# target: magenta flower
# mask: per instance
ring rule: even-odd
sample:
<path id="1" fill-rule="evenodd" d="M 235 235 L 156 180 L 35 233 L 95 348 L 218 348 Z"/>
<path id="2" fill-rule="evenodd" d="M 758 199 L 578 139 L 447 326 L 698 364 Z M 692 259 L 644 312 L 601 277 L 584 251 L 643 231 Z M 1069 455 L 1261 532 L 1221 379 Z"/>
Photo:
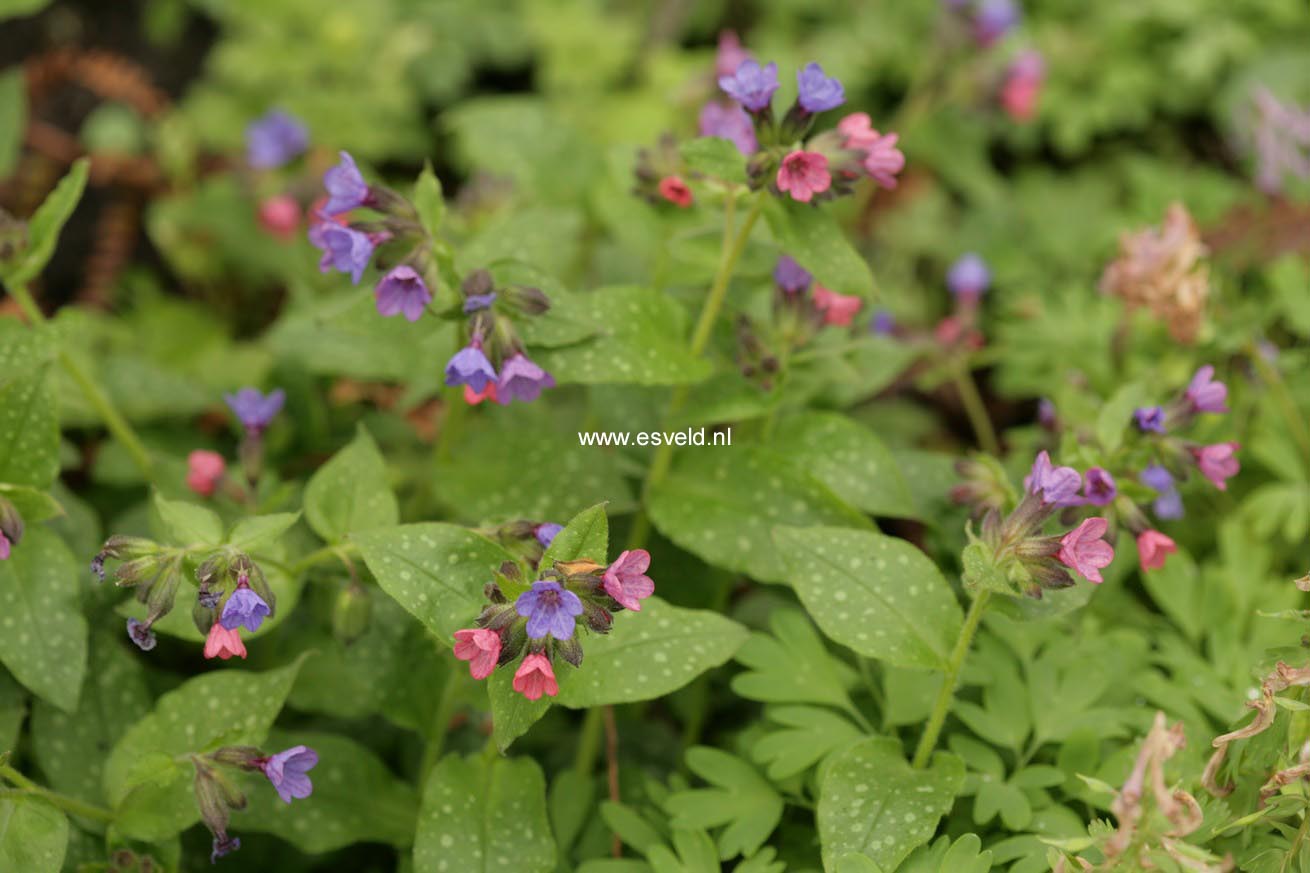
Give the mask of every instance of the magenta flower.
<path id="1" fill-rule="evenodd" d="M 334 269 L 350 275 L 354 284 L 358 284 L 372 257 L 376 244 L 384 239 L 383 235 L 371 235 L 358 230 L 331 222 L 319 222 L 311 230 L 310 239 L 323 253 L 319 264 L 320 272 L 326 273 Z"/>
<path id="2" fill-rule="evenodd" d="M 544 548 L 549 548 L 554 539 L 563 528 L 562 525 L 555 523 L 544 523 L 536 526 L 534 530 L 534 536 Z"/>
<path id="3" fill-rule="evenodd" d="M 234 630 L 242 626 L 253 632 L 257 631 L 265 618 L 271 614 L 271 609 L 261 596 L 250 588 L 246 577 L 242 575 L 235 590 L 227 599 L 219 621 L 226 630 Z"/>
<path id="4" fill-rule="evenodd" d="M 410 322 L 416 322 L 422 315 L 432 296 L 421 276 L 410 266 L 402 264 L 393 268 L 380 280 L 375 289 L 377 311 L 385 317 L 401 314 Z"/>
<path id="5" fill-rule="evenodd" d="M 352 156 L 343 150 L 340 154 L 340 162 L 325 172 L 323 179 L 324 185 L 329 195 L 328 201 L 321 209 L 322 214 L 330 217 L 352 210 L 366 204 L 370 191 Z"/>
<path id="6" fill-rule="evenodd" d="M 798 103 L 807 113 L 818 113 L 838 107 L 845 102 L 844 88 L 838 79 L 826 76 L 821 66 L 817 63 L 810 62 L 797 73 L 798 93 Z"/>
<path id="7" fill-rule="evenodd" d="M 710 102 L 703 107 L 698 118 L 700 136 L 722 138 L 731 141 L 743 155 L 750 155 L 759 149 L 752 121 L 749 115 L 737 103 L 726 106 L 716 102 Z"/>
<path id="8" fill-rule="evenodd" d="M 186 483 L 189 489 L 200 496 L 209 497 L 215 493 L 225 473 L 226 463 L 222 455 L 216 452 L 205 450 L 194 450 L 188 454 L 188 471 L 186 477 Z"/>
<path id="9" fill-rule="evenodd" d="M 1065 466 L 1057 467 L 1052 465 L 1049 455 L 1045 450 L 1038 454 L 1031 469 L 1030 475 L 1024 479 L 1025 489 L 1031 494 L 1040 496 L 1043 503 L 1047 505 L 1064 506 L 1078 505 L 1082 501 L 1077 495 L 1082 483 L 1082 478 L 1074 468 Z"/>
<path id="10" fill-rule="evenodd" d="M 1098 506 L 1105 506 L 1113 501 L 1117 493 L 1117 486 L 1111 474 L 1105 469 L 1098 467 L 1088 469 L 1084 477 L 1084 492 L 1087 503 Z"/>
<path id="11" fill-rule="evenodd" d="M 813 290 L 813 297 L 816 308 L 823 313 L 825 324 L 839 326 L 849 326 L 862 305 L 862 299 L 855 295 L 845 295 L 834 292 L 816 283 Z"/>
<path id="12" fill-rule="evenodd" d="M 1093 583 L 1101 583 L 1103 579 L 1099 571 L 1110 564 L 1114 556 L 1113 548 L 1100 538 L 1107 532 L 1108 524 L 1104 518 L 1094 517 L 1086 519 L 1075 529 L 1066 534 L 1060 541 L 1058 560 L 1079 573 Z"/>
<path id="13" fill-rule="evenodd" d="M 253 387 L 241 388 L 236 394 L 225 394 L 225 401 L 247 432 L 254 437 L 261 434 L 281 410 L 285 401 L 285 392 L 281 389 L 276 389 L 265 395 Z"/>
<path id="14" fill-rule="evenodd" d="M 501 648 L 501 636 L 496 632 L 488 629 L 476 628 L 457 630 L 454 635 L 456 642 L 454 646 L 454 654 L 457 659 L 469 662 L 472 679 L 480 680 L 487 678 L 496 668 Z"/>
<path id="15" fill-rule="evenodd" d="M 503 363 L 497 386 L 496 402 L 505 405 L 516 399 L 527 403 L 537 399 L 543 389 L 554 387 L 556 383 L 553 377 L 521 352 L 512 356 Z"/>
<path id="16" fill-rule="evenodd" d="M 1141 569 L 1145 571 L 1162 568 L 1166 561 L 1168 555 L 1177 551 L 1177 547 L 1174 541 L 1166 535 L 1156 530 L 1148 529 L 1137 536 L 1136 541 Z"/>
<path id="17" fill-rule="evenodd" d="M 623 552 L 603 573 L 603 586 L 605 591 L 617 602 L 625 608 L 635 612 L 641 610 L 640 600 L 650 597 L 654 590 L 654 582 L 645 574 L 650 565 L 650 555 L 647 551 L 639 549 Z"/>
<path id="18" fill-rule="evenodd" d="M 312 794 L 312 783 L 307 774 L 318 762 L 318 754 L 313 750 L 301 744 L 258 761 L 264 774 L 269 780 L 282 800 L 289 804 L 294 799 L 304 799 Z"/>
<path id="19" fill-rule="evenodd" d="M 1228 389 L 1224 383 L 1213 380 L 1215 368 L 1209 364 L 1199 368 L 1194 375 L 1184 395 L 1194 412 L 1227 413 L 1226 399 Z"/>
<path id="20" fill-rule="evenodd" d="M 1234 441 L 1190 449 L 1202 474 L 1221 490 L 1227 490 L 1227 480 L 1239 472 L 1240 464 L 1235 455 L 1240 446 Z"/>
<path id="21" fill-rule="evenodd" d="M 475 338 L 473 342 L 453 355 L 445 369 L 445 385 L 450 386 L 467 385 L 473 392 L 482 392 L 488 383 L 496 380 L 497 376 L 494 367 L 483 352 L 479 341 Z"/>
<path id="22" fill-rule="evenodd" d="M 1164 409 L 1160 406 L 1138 408 L 1134 412 L 1134 418 L 1136 425 L 1140 431 L 1164 434 L 1166 430 L 1165 426 L 1166 414 Z"/>
<path id="23" fill-rule="evenodd" d="M 1000 102 L 1007 114 L 1016 121 L 1022 122 L 1030 120 L 1035 113 L 1045 73 L 1045 64 L 1041 54 L 1035 51 L 1026 51 L 1018 56 L 1007 69 L 1006 78 L 1001 88 Z"/>
<path id="24" fill-rule="evenodd" d="M 830 187 L 831 183 L 827 157 L 819 153 L 796 150 L 785 156 L 776 176 L 776 184 L 780 191 L 789 193 L 794 200 L 801 202 L 809 202 L 815 194 L 824 192 Z"/>
<path id="25" fill-rule="evenodd" d="M 853 113 L 843 118 L 838 125 L 838 130 L 844 137 L 843 148 L 862 151 L 866 154 L 861 163 L 864 169 L 876 183 L 887 189 L 894 189 L 897 184 L 896 176 L 905 166 L 905 157 L 897 147 L 898 134 L 881 134 L 871 126 L 871 118 L 865 113 Z"/>
<path id="26" fill-rule="evenodd" d="M 515 674 L 511 688 L 525 696 L 529 701 L 539 700 L 543 695 L 556 696 L 559 690 L 558 684 L 550 662 L 544 654 L 534 653 L 526 656 Z"/>
<path id="27" fill-rule="evenodd" d="M 250 166 L 259 169 L 270 169 L 284 165 L 305 151 L 308 146 L 308 131 L 304 124 L 293 116 L 281 110 L 272 110 L 249 125 L 246 130 L 247 159 Z"/>
<path id="28" fill-rule="evenodd" d="M 541 639 L 549 635 L 559 640 L 569 640 L 574 633 L 577 616 L 582 614 L 583 606 L 579 597 L 556 582 L 544 580 L 536 580 L 530 589 L 520 595 L 515 602 L 515 609 L 520 616 L 528 618 L 526 632 L 531 639 Z"/>
<path id="29" fill-rule="evenodd" d="M 719 77 L 720 88 L 750 112 L 760 112 L 768 107 L 774 94 L 779 86 L 776 63 L 770 63 L 763 67 L 753 59 L 744 60 L 732 75 Z"/>
<path id="30" fill-rule="evenodd" d="M 985 262 L 979 254 L 971 252 L 958 258 L 948 271 L 946 282 L 949 289 L 955 297 L 975 300 L 987 291 L 991 282 L 991 274 Z"/>
<path id="31" fill-rule="evenodd" d="M 811 273 L 806 270 L 793 259 L 786 255 L 781 255 L 778 260 L 773 273 L 773 278 L 778 287 L 788 294 L 795 294 L 803 292 L 809 288 L 813 278 Z"/>

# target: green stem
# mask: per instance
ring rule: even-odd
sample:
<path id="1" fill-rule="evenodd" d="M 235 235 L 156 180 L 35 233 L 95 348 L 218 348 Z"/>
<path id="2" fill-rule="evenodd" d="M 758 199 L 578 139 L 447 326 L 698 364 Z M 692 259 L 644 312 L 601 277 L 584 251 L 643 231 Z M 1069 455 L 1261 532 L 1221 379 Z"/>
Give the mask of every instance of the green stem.
<path id="1" fill-rule="evenodd" d="M 914 768 L 923 768 L 928 764 L 952 703 L 961 670 L 979 626 L 991 595 L 990 591 L 984 589 L 979 591 L 973 601 L 967 614 L 946 668 L 942 684 L 914 755 L 913 764 Z"/>
<path id="2" fill-rule="evenodd" d="M 962 361 L 953 367 L 953 380 L 959 394 L 967 416 L 980 446 L 986 451 L 994 456 L 999 456 L 1001 452 L 999 441 L 977 386 L 967 365 Z"/>
<path id="3" fill-rule="evenodd" d="M 599 751 L 604 724 L 604 716 L 601 706 L 594 706 L 587 711 L 579 736 L 577 749 L 575 754 L 574 769 L 579 777 L 586 778 L 592 774 Z"/>
<path id="4" fill-rule="evenodd" d="M 1248 353 L 1262 379 L 1271 391 L 1289 428 L 1301 451 L 1303 460 L 1310 470 L 1310 433 L 1296 403 L 1280 373 L 1260 352 L 1258 348 L 1251 346 Z"/>
<path id="5" fill-rule="evenodd" d="M 90 804 L 46 788 L 34 782 L 9 765 L 0 765 L 0 776 L 25 791 L 44 800 L 74 816 L 111 823 L 116 819 L 112 810 Z"/>
<path id="6" fill-rule="evenodd" d="M 75 358 L 61 348 L 58 356 L 61 364 L 81 389 L 112 435 L 126 448 L 145 479 L 149 481 L 152 475 L 152 463 L 146 448 L 130 425 L 121 415 L 100 387 Z M 15 284 L 7 288 L 29 321 L 34 325 L 47 325 L 47 319 L 35 302 L 26 284 Z"/>
<path id="7" fill-rule="evenodd" d="M 336 558 L 349 565 L 348 556 L 357 552 L 357 547 L 352 543 L 326 545 L 306 555 L 287 568 L 292 576 L 297 576 L 316 565 L 332 558 Z"/>

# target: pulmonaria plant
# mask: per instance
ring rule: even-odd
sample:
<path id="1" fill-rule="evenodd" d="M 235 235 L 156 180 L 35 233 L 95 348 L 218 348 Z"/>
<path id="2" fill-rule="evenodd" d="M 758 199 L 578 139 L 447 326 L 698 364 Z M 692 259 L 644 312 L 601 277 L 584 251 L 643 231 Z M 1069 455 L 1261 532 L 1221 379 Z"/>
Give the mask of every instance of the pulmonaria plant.
<path id="1" fill-rule="evenodd" d="M 304 745 L 298 745 L 280 752 L 268 754 L 253 746 L 226 746 L 207 754 L 191 755 L 191 761 L 194 772 L 194 793 L 201 819 L 212 835 L 211 864 L 238 850 L 241 844 L 240 839 L 228 833 L 231 811 L 245 809 L 248 800 L 233 778 L 234 774 L 242 771 L 262 773 L 284 803 L 289 804 L 295 799 L 308 799 L 313 793 L 313 784 L 308 772 L 318 764 L 319 756 L 315 750 Z"/>
<path id="2" fill-rule="evenodd" d="M 514 669 L 513 689 L 533 701 L 560 693 L 555 665 L 560 659 L 577 668 L 583 661 L 582 632 L 609 634 L 614 613 L 625 609 L 640 613 L 643 601 L 654 592 L 654 583 L 648 575 L 650 554 L 641 549 L 625 551 L 607 567 L 589 560 L 555 561 L 548 567 L 537 566 L 534 580 L 524 585 L 518 564 L 507 563 L 485 590 L 489 602 L 478 618 L 475 627 L 455 631 L 454 655 L 469 664 L 470 676 L 480 680 L 489 677 L 499 666 Z M 541 539 L 540 531 L 552 526 L 520 527 L 516 530 Z"/>
<path id="3" fill-rule="evenodd" d="M 531 402 L 539 397 L 543 390 L 555 386 L 554 377 L 529 358 L 508 314 L 512 312 L 523 318 L 544 314 L 550 307 L 550 300 L 539 288 L 519 286 L 497 288 L 490 273 L 485 270 L 477 270 L 467 275 L 462 284 L 463 301 L 460 317 L 465 318 L 468 343 L 450 358 L 445 368 L 445 385 L 452 387 L 462 386 L 465 402 L 474 406 L 488 399 L 504 405 L 516 401 Z"/>

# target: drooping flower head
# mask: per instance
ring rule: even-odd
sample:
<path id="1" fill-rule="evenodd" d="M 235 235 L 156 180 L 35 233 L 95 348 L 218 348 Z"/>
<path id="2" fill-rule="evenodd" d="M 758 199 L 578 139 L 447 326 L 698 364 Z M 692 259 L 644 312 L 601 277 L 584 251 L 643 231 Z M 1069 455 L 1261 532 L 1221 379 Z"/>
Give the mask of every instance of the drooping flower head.
<path id="1" fill-rule="evenodd" d="M 1166 419 L 1166 413 L 1162 406 L 1155 406 L 1138 408 L 1134 412 L 1134 420 L 1139 430 L 1143 432 L 1152 432 L 1162 434 L 1166 433 L 1165 423 Z"/>
<path id="2" fill-rule="evenodd" d="M 225 394 L 225 401 L 247 432 L 254 437 L 261 434 L 281 410 L 285 402 L 285 392 L 281 389 L 276 389 L 265 395 L 255 388 L 248 387 L 240 389 L 236 394 Z"/>
<path id="3" fill-rule="evenodd" d="M 1113 501 L 1117 493 L 1117 486 L 1111 474 L 1103 468 L 1098 467 L 1089 468 L 1084 477 L 1084 492 L 1087 503 L 1098 506 L 1105 506 Z"/>
<path id="4" fill-rule="evenodd" d="M 1046 450 L 1037 455 L 1029 476 L 1024 479 L 1025 488 L 1030 494 L 1039 495 L 1045 505 L 1064 506 L 1078 505 L 1082 500 L 1077 496 L 1082 483 L 1082 478 L 1074 468 L 1065 466 L 1054 467 Z"/>
<path id="5" fill-rule="evenodd" d="M 400 264 L 393 268 L 380 280 L 375 289 L 377 311 L 385 317 L 401 314 L 411 323 L 419 320 L 425 309 L 432 299 L 432 295 L 420 274 L 408 265 Z"/>
<path id="6" fill-rule="evenodd" d="M 778 287 L 786 293 L 792 295 L 804 292 L 810 287 L 813 278 L 811 273 L 806 270 L 792 258 L 786 255 L 781 255 L 778 260 L 773 272 L 773 278 Z"/>
<path id="7" fill-rule="evenodd" d="M 496 668 L 502 644 L 500 634 L 495 631 L 481 628 L 457 630 L 454 635 L 456 642 L 454 646 L 454 654 L 457 659 L 470 662 L 470 674 L 474 679 L 481 680 L 487 678 Z"/>
<path id="8" fill-rule="evenodd" d="M 1192 449 L 1192 453 L 1202 474 L 1221 490 L 1227 490 L 1227 479 L 1237 474 L 1240 470 L 1240 464 L 1235 454 L 1240 447 L 1237 442 L 1226 442 Z"/>
<path id="9" fill-rule="evenodd" d="M 239 630 L 225 628 L 221 622 L 215 622 L 210 629 L 204 646 L 203 654 L 206 659 L 219 658 L 225 660 L 237 655 L 243 659 L 247 658 L 247 650 L 240 636 Z"/>
<path id="10" fill-rule="evenodd" d="M 520 352 L 513 355 L 503 363 L 499 379 L 496 386 L 496 401 L 503 405 L 515 400 L 529 402 L 537 399 L 543 389 L 554 387 L 556 383 L 553 377 L 524 354 Z"/>
<path id="11" fill-rule="evenodd" d="M 976 300 L 990 288 L 991 274 L 985 262 L 979 254 L 971 252 L 958 258 L 947 272 L 947 287 L 956 298 Z"/>
<path id="12" fill-rule="evenodd" d="M 639 550 L 625 550 L 603 573 L 603 586 L 605 591 L 617 602 L 625 608 L 634 611 L 641 611 L 641 601 L 654 593 L 654 582 L 646 573 L 649 568 L 651 559 L 648 551 Z"/>
<path id="13" fill-rule="evenodd" d="M 1018 24 L 1021 18 L 1021 10 L 1014 0 L 981 0 L 977 7 L 973 21 L 973 33 L 978 44 L 984 47 L 992 45 Z"/>
<path id="14" fill-rule="evenodd" d="M 843 148 L 852 149 L 864 152 L 862 167 L 876 183 L 887 189 L 894 189 L 897 184 L 897 176 L 905 166 L 905 155 L 897 148 L 898 134 L 881 134 L 871 126 L 871 117 L 865 113 L 854 113 L 844 117 L 838 124 L 837 130 L 843 137 Z"/>
<path id="15" fill-rule="evenodd" d="M 1215 368 L 1210 365 L 1204 365 L 1197 370 L 1184 394 L 1185 398 L 1193 412 L 1228 413 L 1226 402 L 1228 389 L 1224 383 L 1213 379 Z"/>
<path id="16" fill-rule="evenodd" d="M 849 326 L 860 309 L 863 302 L 859 296 L 840 294 L 815 283 L 813 290 L 813 297 L 816 308 L 823 313 L 825 324 L 837 326 Z"/>
<path id="17" fill-rule="evenodd" d="M 218 859 L 234 852 L 240 849 L 241 842 L 239 838 L 223 832 L 213 837 L 211 856 L 211 864 L 216 864 Z"/>
<path id="18" fill-rule="evenodd" d="M 496 402 L 496 383 L 489 380 L 481 391 L 474 391 L 471 386 L 466 384 L 463 386 L 464 400 L 469 405 L 478 405 L 487 400 Z"/>
<path id="19" fill-rule="evenodd" d="M 722 138 L 731 141 L 743 155 L 752 155 L 758 150 L 758 144 L 751 117 L 737 104 L 726 105 L 716 102 L 712 102 L 705 105 L 701 110 L 698 121 L 699 132 L 701 136 Z"/>
<path id="20" fill-rule="evenodd" d="M 1144 468 L 1138 478 L 1141 483 L 1160 493 L 1159 497 L 1154 501 L 1153 510 L 1156 516 L 1163 520 L 1175 520 L 1184 517 L 1184 509 L 1181 497 L 1175 486 L 1174 476 L 1164 467 L 1157 464 L 1152 464 Z"/>
<path id="21" fill-rule="evenodd" d="M 555 523 L 544 523 L 536 526 L 534 530 L 534 535 L 543 548 L 549 548 L 554 539 L 563 528 L 562 525 Z"/>
<path id="22" fill-rule="evenodd" d="M 1177 546 L 1171 538 L 1160 532 L 1149 528 L 1137 536 L 1136 541 L 1140 564 L 1143 571 L 1158 569 L 1164 566 L 1168 555 L 1177 551 Z"/>
<path id="23" fill-rule="evenodd" d="M 776 63 L 770 63 L 762 67 L 754 58 L 743 61 L 733 74 L 719 77 L 720 88 L 729 96 L 735 100 L 745 109 L 753 113 L 759 112 L 769 107 L 773 95 L 779 87 Z"/>
<path id="24" fill-rule="evenodd" d="M 318 754 L 312 749 L 303 745 L 298 745 L 259 761 L 260 768 L 285 803 L 291 803 L 292 799 L 304 799 L 311 795 L 313 788 L 312 783 L 307 774 L 318 762 Z"/>
<path id="25" fill-rule="evenodd" d="M 515 674 L 511 687 L 531 701 L 536 701 L 544 695 L 552 697 L 558 695 L 559 687 L 550 661 L 542 654 L 534 653 L 526 656 Z"/>
<path id="26" fill-rule="evenodd" d="M 821 66 L 817 63 L 811 62 L 797 72 L 798 94 L 798 103 L 806 112 L 814 114 L 836 108 L 845 102 L 844 89 L 840 81 L 835 78 L 826 76 Z"/>
<path id="27" fill-rule="evenodd" d="M 1110 564 L 1114 556 L 1114 551 L 1110 544 L 1101 539 L 1107 531 L 1108 523 L 1103 517 L 1093 517 L 1084 520 L 1078 527 L 1061 538 L 1059 551 L 1057 556 L 1059 561 L 1079 573 L 1092 582 L 1101 583 L 1103 579 L 1099 571 Z"/>
<path id="28" fill-rule="evenodd" d="M 148 623 L 144 623 L 130 617 L 127 621 L 127 629 L 129 638 L 141 651 L 151 651 L 157 644 L 156 638 Z"/>
<path id="29" fill-rule="evenodd" d="M 686 208 L 692 205 L 693 199 L 692 191 L 684 180 L 680 176 L 672 175 L 661 178 L 657 186 L 658 192 L 663 199 L 681 208 Z"/>
<path id="30" fill-rule="evenodd" d="M 188 468 L 186 483 L 189 489 L 200 496 L 209 497 L 215 493 L 225 473 L 226 465 L 224 457 L 216 452 L 205 450 L 195 450 L 188 454 Z"/>
<path id="31" fill-rule="evenodd" d="M 243 626 L 252 632 L 257 631 L 265 618 L 271 614 L 271 609 L 261 596 L 249 587 L 248 578 L 243 574 L 239 579 L 237 587 L 228 598 L 219 621 L 226 630 L 234 630 Z"/>
<path id="32" fill-rule="evenodd" d="M 246 130 L 247 160 L 250 166 L 259 169 L 271 169 L 284 165 L 305 151 L 308 146 L 308 130 L 302 122 L 290 114 L 280 110 L 272 110 L 249 125 Z"/>
<path id="33" fill-rule="evenodd" d="M 489 383 L 494 383 L 497 378 L 495 369 L 482 350 L 481 343 L 475 336 L 473 341 L 452 356 L 445 369 L 445 385 L 450 386 L 464 385 L 475 392 L 482 392 Z"/>
<path id="34" fill-rule="evenodd" d="M 832 181 L 828 166 L 828 158 L 821 153 L 796 150 L 784 157 L 776 177 L 776 183 L 779 190 L 790 195 L 795 200 L 801 202 L 809 202 L 814 195 L 828 190 Z"/>
<path id="35" fill-rule="evenodd" d="M 377 244 L 387 238 L 385 233 L 371 234 L 332 222 L 318 222 L 311 230 L 310 239 L 323 253 L 319 264 L 320 272 L 326 273 L 333 269 L 350 275 L 353 284 L 358 284 L 372 257 Z"/>
<path id="36" fill-rule="evenodd" d="M 368 202 L 370 190 L 351 155 L 342 150 L 339 163 L 325 172 L 323 179 L 324 186 L 330 196 L 328 200 L 321 210 L 322 214 L 329 217 L 338 215 L 363 206 Z"/>
<path id="37" fill-rule="evenodd" d="M 577 616 L 583 613 L 583 605 L 578 596 L 554 581 L 538 580 L 514 602 L 517 614 L 528 619 L 526 631 L 530 639 L 541 639 L 549 635 L 558 640 L 568 640 L 573 636 Z"/>

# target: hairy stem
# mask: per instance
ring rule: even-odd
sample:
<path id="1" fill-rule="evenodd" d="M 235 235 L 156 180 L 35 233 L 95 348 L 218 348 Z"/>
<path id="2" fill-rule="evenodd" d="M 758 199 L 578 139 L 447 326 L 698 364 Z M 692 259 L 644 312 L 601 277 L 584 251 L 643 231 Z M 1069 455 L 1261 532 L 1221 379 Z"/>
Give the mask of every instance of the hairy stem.
<path id="1" fill-rule="evenodd" d="M 0 764 L 0 776 L 26 793 L 39 797 L 71 815 L 111 823 L 116 818 L 111 810 L 84 802 L 41 786 L 34 782 L 12 767 L 7 764 Z"/>
<path id="2" fill-rule="evenodd" d="M 912 763 L 915 768 L 924 768 L 929 762 L 953 700 L 960 673 L 991 596 L 991 591 L 980 590 L 970 606 L 954 648 L 950 656 L 944 675 L 943 682 L 915 752 Z"/>

